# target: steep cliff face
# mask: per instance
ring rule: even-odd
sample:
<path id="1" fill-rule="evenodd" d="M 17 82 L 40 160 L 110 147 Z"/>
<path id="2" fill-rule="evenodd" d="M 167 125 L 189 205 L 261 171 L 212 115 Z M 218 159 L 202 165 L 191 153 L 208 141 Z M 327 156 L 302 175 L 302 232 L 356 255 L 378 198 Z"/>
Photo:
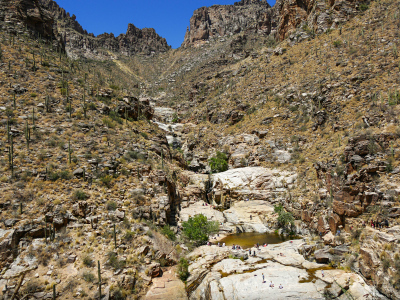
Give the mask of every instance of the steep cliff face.
<path id="1" fill-rule="evenodd" d="M 129 23 L 127 32 L 116 37 L 112 34 L 104 33 L 97 37 L 83 29 L 76 19 L 75 15 L 71 15 L 58 5 L 55 1 L 49 0 L 0 0 L 0 21 L 16 24 L 20 23 L 46 38 L 51 38 L 59 41 L 59 45 L 67 51 L 68 55 L 74 58 L 82 57 L 95 58 L 102 57 L 100 49 L 110 50 L 125 55 L 132 55 L 138 53 L 142 53 L 148 55 L 168 51 L 170 47 L 165 39 L 161 37 L 151 28 L 140 29 Z"/>
<path id="2" fill-rule="evenodd" d="M 232 5 L 216 5 L 209 7 L 203 7 L 195 11 L 190 20 L 190 26 L 187 30 L 184 41 L 181 45 L 185 47 L 213 39 L 219 37 L 228 36 L 242 32 L 246 32 L 250 31 L 259 34 L 266 35 L 270 35 L 275 38 L 282 40 L 286 38 L 296 29 L 301 27 L 305 28 L 310 32 L 320 33 L 324 32 L 330 28 L 334 28 L 346 21 L 357 12 L 359 1 L 341 0 L 331 0 L 327 2 L 323 0 L 278 0 L 272 8 L 265 0 L 243 0 Z"/>
<path id="3" fill-rule="evenodd" d="M 232 5 L 216 5 L 209 7 L 203 7 L 196 10 L 190 20 L 190 27 L 187 31 L 182 46 L 188 46 L 203 41 L 218 37 L 227 36 L 250 30 L 257 33 L 270 34 L 271 28 L 277 26 L 273 22 L 274 18 L 272 9 L 266 1 L 256 0 L 243 0 Z"/>
<path id="4" fill-rule="evenodd" d="M 44 37 L 54 37 L 55 33 L 53 29 L 54 21 L 53 17 L 51 12 L 41 5 L 40 0 L 0 0 L 0 21 L 8 23 L 16 23 L 23 22 L 29 28 L 40 34 Z"/>
<path id="5" fill-rule="evenodd" d="M 101 56 L 99 49 L 105 49 L 128 56 L 138 53 L 142 53 L 148 55 L 168 51 L 170 47 L 165 39 L 161 37 L 151 28 L 146 28 L 142 29 L 136 28 L 133 24 L 129 24 L 126 34 L 121 34 L 116 37 L 111 33 L 105 33 L 95 37 L 92 33 L 88 33 L 76 20 L 76 16 L 68 13 L 62 8 L 60 8 L 56 2 L 51 0 L 41 0 L 41 5 L 51 12 L 57 25 L 58 31 L 62 35 L 68 55 L 75 58 L 80 57 L 96 58 Z"/>

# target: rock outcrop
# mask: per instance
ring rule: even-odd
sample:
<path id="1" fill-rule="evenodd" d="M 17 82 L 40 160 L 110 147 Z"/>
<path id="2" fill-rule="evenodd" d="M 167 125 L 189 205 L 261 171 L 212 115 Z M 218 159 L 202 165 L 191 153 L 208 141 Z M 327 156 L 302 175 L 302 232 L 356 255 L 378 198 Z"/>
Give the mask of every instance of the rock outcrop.
<path id="1" fill-rule="evenodd" d="M 75 15 L 71 15 L 58 5 L 55 1 L 49 0 L 37 0 L 33 1 L 21 0 L 5 0 L 1 2 L 0 15 L 0 21 L 4 21 L 11 24 L 17 24 L 21 23 L 34 32 L 45 38 L 51 39 L 58 42 L 58 46 L 66 50 L 69 56 L 75 58 L 83 57 L 92 58 L 102 58 L 109 55 L 99 50 L 104 49 L 120 54 L 128 56 L 140 53 L 147 55 L 168 51 L 170 47 L 165 39 L 159 36 L 154 29 L 150 28 L 139 29 L 132 24 L 128 24 L 127 32 L 116 37 L 111 33 L 105 33 L 96 37 L 92 34 L 83 29 L 77 20 Z"/>
<path id="2" fill-rule="evenodd" d="M 196 10 L 190 20 L 190 28 L 188 28 L 182 46 L 187 46 L 214 38 L 236 34 L 244 31 L 251 30 L 255 32 L 261 32 L 267 34 L 271 33 L 272 21 L 272 11 L 270 6 L 266 1 L 256 0 L 242 0 L 232 5 L 214 5 L 210 7 L 203 7 Z"/>
<path id="3" fill-rule="evenodd" d="M 304 32 L 304 38 L 314 34 L 324 32 L 331 28 L 337 28 L 339 24 L 346 21 L 357 12 L 358 1 L 330 1 L 327 3 L 324 1 L 294 1 L 280 0 L 271 8 L 266 1 L 260 0 L 242 0 L 232 5 L 214 5 L 210 7 L 203 7 L 195 11 L 190 21 L 190 27 L 188 27 L 182 47 L 188 46 L 211 40 L 215 38 L 229 36 L 243 32 L 251 32 L 263 35 L 270 35 L 274 38 L 283 39 L 289 37 L 294 30 L 298 29 Z M 299 38 L 294 36 L 293 39 Z"/>

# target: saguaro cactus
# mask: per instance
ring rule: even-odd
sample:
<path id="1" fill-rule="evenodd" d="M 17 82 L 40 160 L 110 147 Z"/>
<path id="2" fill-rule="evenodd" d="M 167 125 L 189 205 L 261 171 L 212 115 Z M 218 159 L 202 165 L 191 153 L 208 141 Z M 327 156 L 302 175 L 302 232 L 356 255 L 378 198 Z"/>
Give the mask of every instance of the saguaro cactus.
<path id="1" fill-rule="evenodd" d="M 100 263 L 98 260 L 98 276 L 99 292 L 99 299 L 101 300 L 101 276 L 100 267 Z"/>
<path id="2" fill-rule="evenodd" d="M 28 152 L 29 150 L 30 134 L 30 129 L 28 123 L 28 121 L 26 121 L 25 137 L 26 139 L 27 147 Z"/>
<path id="3" fill-rule="evenodd" d="M 71 153 L 70 140 L 68 142 L 68 150 L 69 164 L 71 164 Z"/>
<path id="4" fill-rule="evenodd" d="M 117 247 L 116 236 L 116 230 L 115 223 L 113 227 L 114 233 L 114 243 L 115 249 Z"/>
<path id="5" fill-rule="evenodd" d="M 10 139 L 9 156 L 9 162 L 11 171 L 11 175 L 12 179 L 14 177 L 13 174 L 13 138 L 11 134 Z"/>

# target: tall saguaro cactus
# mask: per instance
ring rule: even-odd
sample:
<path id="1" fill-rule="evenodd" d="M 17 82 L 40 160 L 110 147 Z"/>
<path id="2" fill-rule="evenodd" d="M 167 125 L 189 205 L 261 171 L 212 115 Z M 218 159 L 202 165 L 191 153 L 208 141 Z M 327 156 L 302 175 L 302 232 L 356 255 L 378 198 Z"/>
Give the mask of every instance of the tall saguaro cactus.
<path id="1" fill-rule="evenodd" d="M 11 172 L 11 176 L 13 179 L 14 175 L 13 168 L 14 170 L 13 161 L 13 138 L 11 134 L 10 139 L 9 156 L 9 161 Z"/>
<path id="2" fill-rule="evenodd" d="M 69 164 L 71 164 L 71 152 L 70 139 L 68 142 L 68 152 Z"/>
<path id="3" fill-rule="evenodd" d="M 113 227 L 114 235 L 114 243 L 115 249 L 117 247 L 116 234 L 116 230 L 115 223 Z"/>
<path id="4" fill-rule="evenodd" d="M 30 134 L 30 130 L 27 119 L 26 121 L 26 124 L 25 135 L 27 146 L 27 150 L 29 151 Z"/>
<path id="5" fill-rule="evenodd" d="M 100 264 L 99 260 L 98 262 L 98 276 L 99 292 L 99 299 L 101 300 L 101 282 L 102 284 L 101 279 Z"/>

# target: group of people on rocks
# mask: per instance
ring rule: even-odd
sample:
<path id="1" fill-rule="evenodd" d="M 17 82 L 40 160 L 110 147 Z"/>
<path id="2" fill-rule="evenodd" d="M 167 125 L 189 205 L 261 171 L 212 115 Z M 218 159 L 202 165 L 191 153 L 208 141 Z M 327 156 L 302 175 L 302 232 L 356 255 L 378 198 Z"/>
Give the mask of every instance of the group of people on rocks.
<path id="1" fill-rule="evenodd" d="M 265 280 L 265 276 L 263 272 L 262 275 L 262 282 L 264 283 L 266 282 Z M 270 281 L 269 287 L 274 288 L 274 283 L 273 285 L 272 281 Z M 279 286 L 279 289 L 283 289 L 283 287 L 281 283 Z M 256 274 L 255 276 L 257 276 Z"/>
<path id="2" fill-rule="evenodd" d="M 370 223 L 372 228 L 378 229 L 386 227 L 387 228 L 389 227 L 389 223 L 387 219 L 384 219 L 386 220 L 380 222 L 377 220 L 373 221 L 372 219 Z"/>

